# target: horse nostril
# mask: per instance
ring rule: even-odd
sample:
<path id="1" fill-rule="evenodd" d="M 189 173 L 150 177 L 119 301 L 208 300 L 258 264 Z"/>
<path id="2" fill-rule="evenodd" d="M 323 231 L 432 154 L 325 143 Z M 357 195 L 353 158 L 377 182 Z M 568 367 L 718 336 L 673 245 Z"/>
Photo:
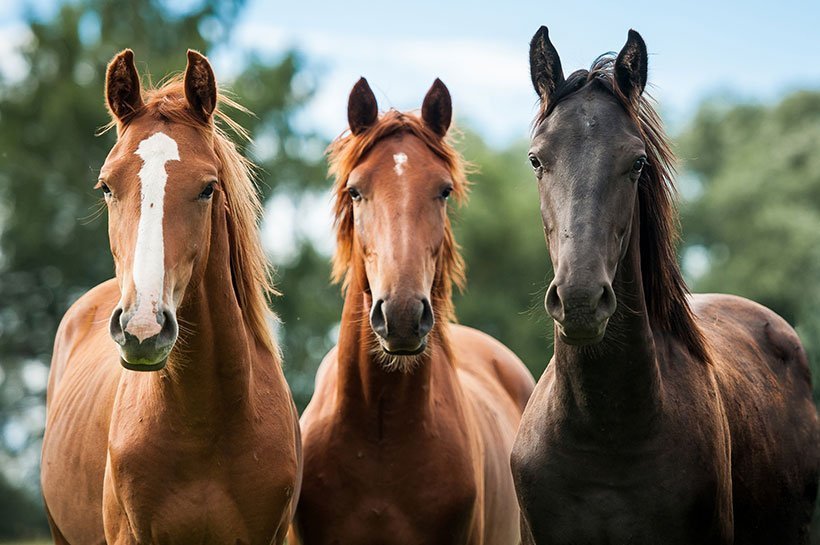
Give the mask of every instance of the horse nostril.
<path id="1" fill-rule="evenodd" d="M 558 292 L 557 285 L 553 282 L 549 287 L 545 300 L 545 305 L 546 309 L 552 318 L 559 322 L 563 321 L 564 317 L 564 311 L 562 302 Z"/>
<path id="2" fill-rule="evenodd" d="M 600 319 L 607 319 L 615 312 L 617 305 L 617 301 L 613 289 L 610 284 L 605 284 L 602 288 L 602 293 L 596 305 L 596 316 Z"/>
<path id="3" fill-rule="evenodd" d="M 168 310 L 163 310 L 158 316 L 158 321 L 162 327 L 157 340 L 162 344 L 170 344 L 176 341 L 178 333 L 178 325 L 174 314 Z"/>
<path id="4" fill-rule="evenodd" d="M 435 321 L 433 312 L 429 301 L 426 297 L 421 300 L 422 310 L 418 326 L 418 334 L 420 338 L 424 338 L 432 329 Z"/>
<path id="5" fill-rule="evenodd" d="M 384 313 L 384 301 L 380 299 L 373 304 L 370 315 L 370 322 L 372 328 L 376 334 L 385 339 L 387 338 L 388 334 L 387 322 Z"/>
<path id="6" fill-rule="evenodd" d="M 125 337 L 121 320 L 123 312 L 123 308 L 117 307 L 112 314 L 109 323 L 109 331 L 113 340 L 120 345 L 125 345 Z"/>

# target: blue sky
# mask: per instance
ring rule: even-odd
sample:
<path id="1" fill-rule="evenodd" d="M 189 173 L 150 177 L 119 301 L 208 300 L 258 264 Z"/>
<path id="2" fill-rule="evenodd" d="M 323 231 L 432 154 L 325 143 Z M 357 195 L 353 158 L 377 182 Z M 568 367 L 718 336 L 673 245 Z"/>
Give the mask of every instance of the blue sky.
<path id="1" fill-rule="evenodd" d="M 359 75 L 365 75 L 377 91 L 382 107 L 416 108 L 433 79 L 440 76 L 451 89 L 457 114 L 478 128 L 492 143 L 501 144 L 527 135 L 535 99 L 530 83 L 527 60 L 529 39 L 541 23 L 547 25 L 567 72 L 587 66 L 599 54 L 622 47 L 629 27 L 640 31 L 649 47 L 652 89 L 670 123 L 679 126 L 687 120 L 704 96 L 727 94 L 750 100 L 773 100 L 793 88 L 820 87 L 820 65 L 816 52 L 820 43 L 820 2 L 649 2 L 642 0 L 628 3 L 511 1 L 494 3 L 426 0 L 412 3 L 321 2 L 303 1 L 270 7 L 271 2 L 253 1 L 241 22 L 235 40 L 244 47 L 273 52 L 288 44 L 306 50 L 317 67 L 324 70 L 320 94 L 310 114 L 311 121 L 334 135 L 343 127 L 347 93 Z"/>
<path id="2" fill-rule="evenodd" d="M 287 46 L 303 50 L 319 83 L 319 94 L 300 122 L 331 138 L 346 126 L 345 107 L 348 92 L 360 74 L 368 78 L 383 107 L 417 108 L 433 79 L 438 76 L 451 88 L 457 117 L 477 129 L 493 144 L 501 145 L 526 136 L 536 100 L 530 85 L 527 59 L 529 39 L 541 23 L 547 25 L 567 72 L 586 66 L 599 54 L 622 47 L 629 27 L 641 32 L 649 48 L 651 88 L 672 128 L 680 128 L 706 96 L 729 95 L 748 100 L 772 101 L 795 88 L 820 88 L 820 64 L 816 52 L 820 44 L 820 2 L 733 2 L 701 1 L 651 2 L 640 0 L 628 3 L 511 1 L 494 4 L 462 0 L 370 3 L 352 0 L 341 2 L 277 2 L 250 0 L 229 43 L 211 52 L 219 79 L 228 80 L 241 53 L 250 50 L 275 59 Z M 23 38 L 21 15 L 32 2 L 16 2 L 0 6 L 0 70 L 16 67 L 11 48 Z M 36 13 L 51 13 L 58 2 L 41 0 L 34 3 Z"/>

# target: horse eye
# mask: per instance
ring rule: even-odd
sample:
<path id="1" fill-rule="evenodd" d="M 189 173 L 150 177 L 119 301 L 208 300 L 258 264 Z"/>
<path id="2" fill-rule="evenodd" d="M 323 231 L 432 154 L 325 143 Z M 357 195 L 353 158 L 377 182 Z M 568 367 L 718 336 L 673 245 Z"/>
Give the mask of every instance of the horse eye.
<path id="1" fill-rule="evenodd" d="M 638 173 L 641 171 L 646 164 L 648 160 L 644 157 L 639 157 L 633 164 L 632 168 L 633 172 Z"/>
<path id="2" fill-rule="evenodd" d="M 203 189 L 198 198 L 204 200 L 211 198 L 214 192 L 214 186 L 213 182 L 211 182 Z"/>
<path id="3" fill-rule="evenodd" d="M 541 165 L 541 164 L 539 160 L 535 155 L 531 154 L 529 156 L 529 160 L 533 169 L 538 169 Z"/>
<path id="4" fill-rule="evenodd" d="M 356 202 L 360 201 L 362 197 L 358 190 L 357 189 L 353 187 L 349 187 L 347 190 L 352 200 Z"/>
<path id="5" fill-rule="evenodd" d="M 107 197 L 111 195 L 111 191 L 107 184 L 100 182 L 100 188 L 103 192 L 105 197 Z"/>
<path id="6" fill-rule="evenodd" d="M 448 188 L 443 189 L 441 193 L 441 197 L 442 199 L 447 200 L 451 194 L 454 188 L 450 187 L 446 187 Z"/>

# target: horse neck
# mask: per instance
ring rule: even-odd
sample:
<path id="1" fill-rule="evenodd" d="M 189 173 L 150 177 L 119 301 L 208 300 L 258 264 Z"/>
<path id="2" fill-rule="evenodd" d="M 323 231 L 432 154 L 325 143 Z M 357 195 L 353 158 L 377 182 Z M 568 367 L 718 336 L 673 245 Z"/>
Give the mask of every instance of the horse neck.
<path id="1" fill-rule="evenodd" d="M 556 328 L 554 362 L 558 394 L 556 398 L 566 411 L 570 425 L 578 425 L 588 430 L 620 430 L 625 438 L 632 432 L 640 436 L 651 429 L 660 408 L 661 384 L 654 337 L 650 324 L 643 289 L 640 250 L 640 213 L 636 202 L 628 248 L 619 265 L 613 284 L 618 304 L 616 311 L 610 319 L 604 339 L 596 345 L 585 347 L 570 346 L 559 339 Z"/>
<path id="2" fill-rule="evenodd" d="M 376 417 L 380 423 L 388 414 L 399 414 L 405 417 L 409 414 L 424 413 L 430 400 L 431 383 L 452 368 L 447 359 L 436 330 L 444 325 L 439 323 L 430 335 L 427 348 L 412 370 L 407 372 L 385 369 L 378 344 L 369 322 L 369 313 L 372 303 L 363 269 L 363 263 L 356 263 L 346 292 L 339 335 L 337 358 L 339 370 L 338 392 L 340 407 L 344 412 L 355 413 L 364 418 Z"/>

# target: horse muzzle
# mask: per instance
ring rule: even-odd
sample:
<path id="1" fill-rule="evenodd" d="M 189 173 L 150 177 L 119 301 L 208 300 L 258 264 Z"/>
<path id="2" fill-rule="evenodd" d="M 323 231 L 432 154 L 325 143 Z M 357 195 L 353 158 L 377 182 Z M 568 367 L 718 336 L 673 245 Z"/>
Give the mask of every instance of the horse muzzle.
<path id="1" fill-rule="evenodd" d="M 397 298 L 377 299 L 372 306 L 370 317 L 371 326 L 376 335 L 382 349 L 386 353 L 392 356 L 410 356 L 422 353 L 426 348 L 428 335 L 434 326 L 434 318 L 431 305 L 427 297 L 414 297 L 406 300 L 398 300 Z"/>
<path id="2" fill-rule="evenodd" d="M 578 346 L 594 344 L 600 342 L 604 337 L 608 322 L 615 310 L 617 305 L 614 291 L 609 283 L 594 285 L 590 288 L 578 286 L 568 286 L 554 281 L 549 287 L 545 301 L 545 307 L 556 323 L 559 337 L 565 343 Z"/>
<path id="3" fill-rule="evenodd" d="M 169 355 L 178 337 L 178 324 L 174 313 L 167 309 L 161 308 L 147 315 L 124 311 L 121 307 L 117 307 L 112 315 L 109 326 L 112 339 L 117 343 L 120 351 L 120 363 L 124 368 L 135 371 L 156 371 L 165 367 Z"/>

